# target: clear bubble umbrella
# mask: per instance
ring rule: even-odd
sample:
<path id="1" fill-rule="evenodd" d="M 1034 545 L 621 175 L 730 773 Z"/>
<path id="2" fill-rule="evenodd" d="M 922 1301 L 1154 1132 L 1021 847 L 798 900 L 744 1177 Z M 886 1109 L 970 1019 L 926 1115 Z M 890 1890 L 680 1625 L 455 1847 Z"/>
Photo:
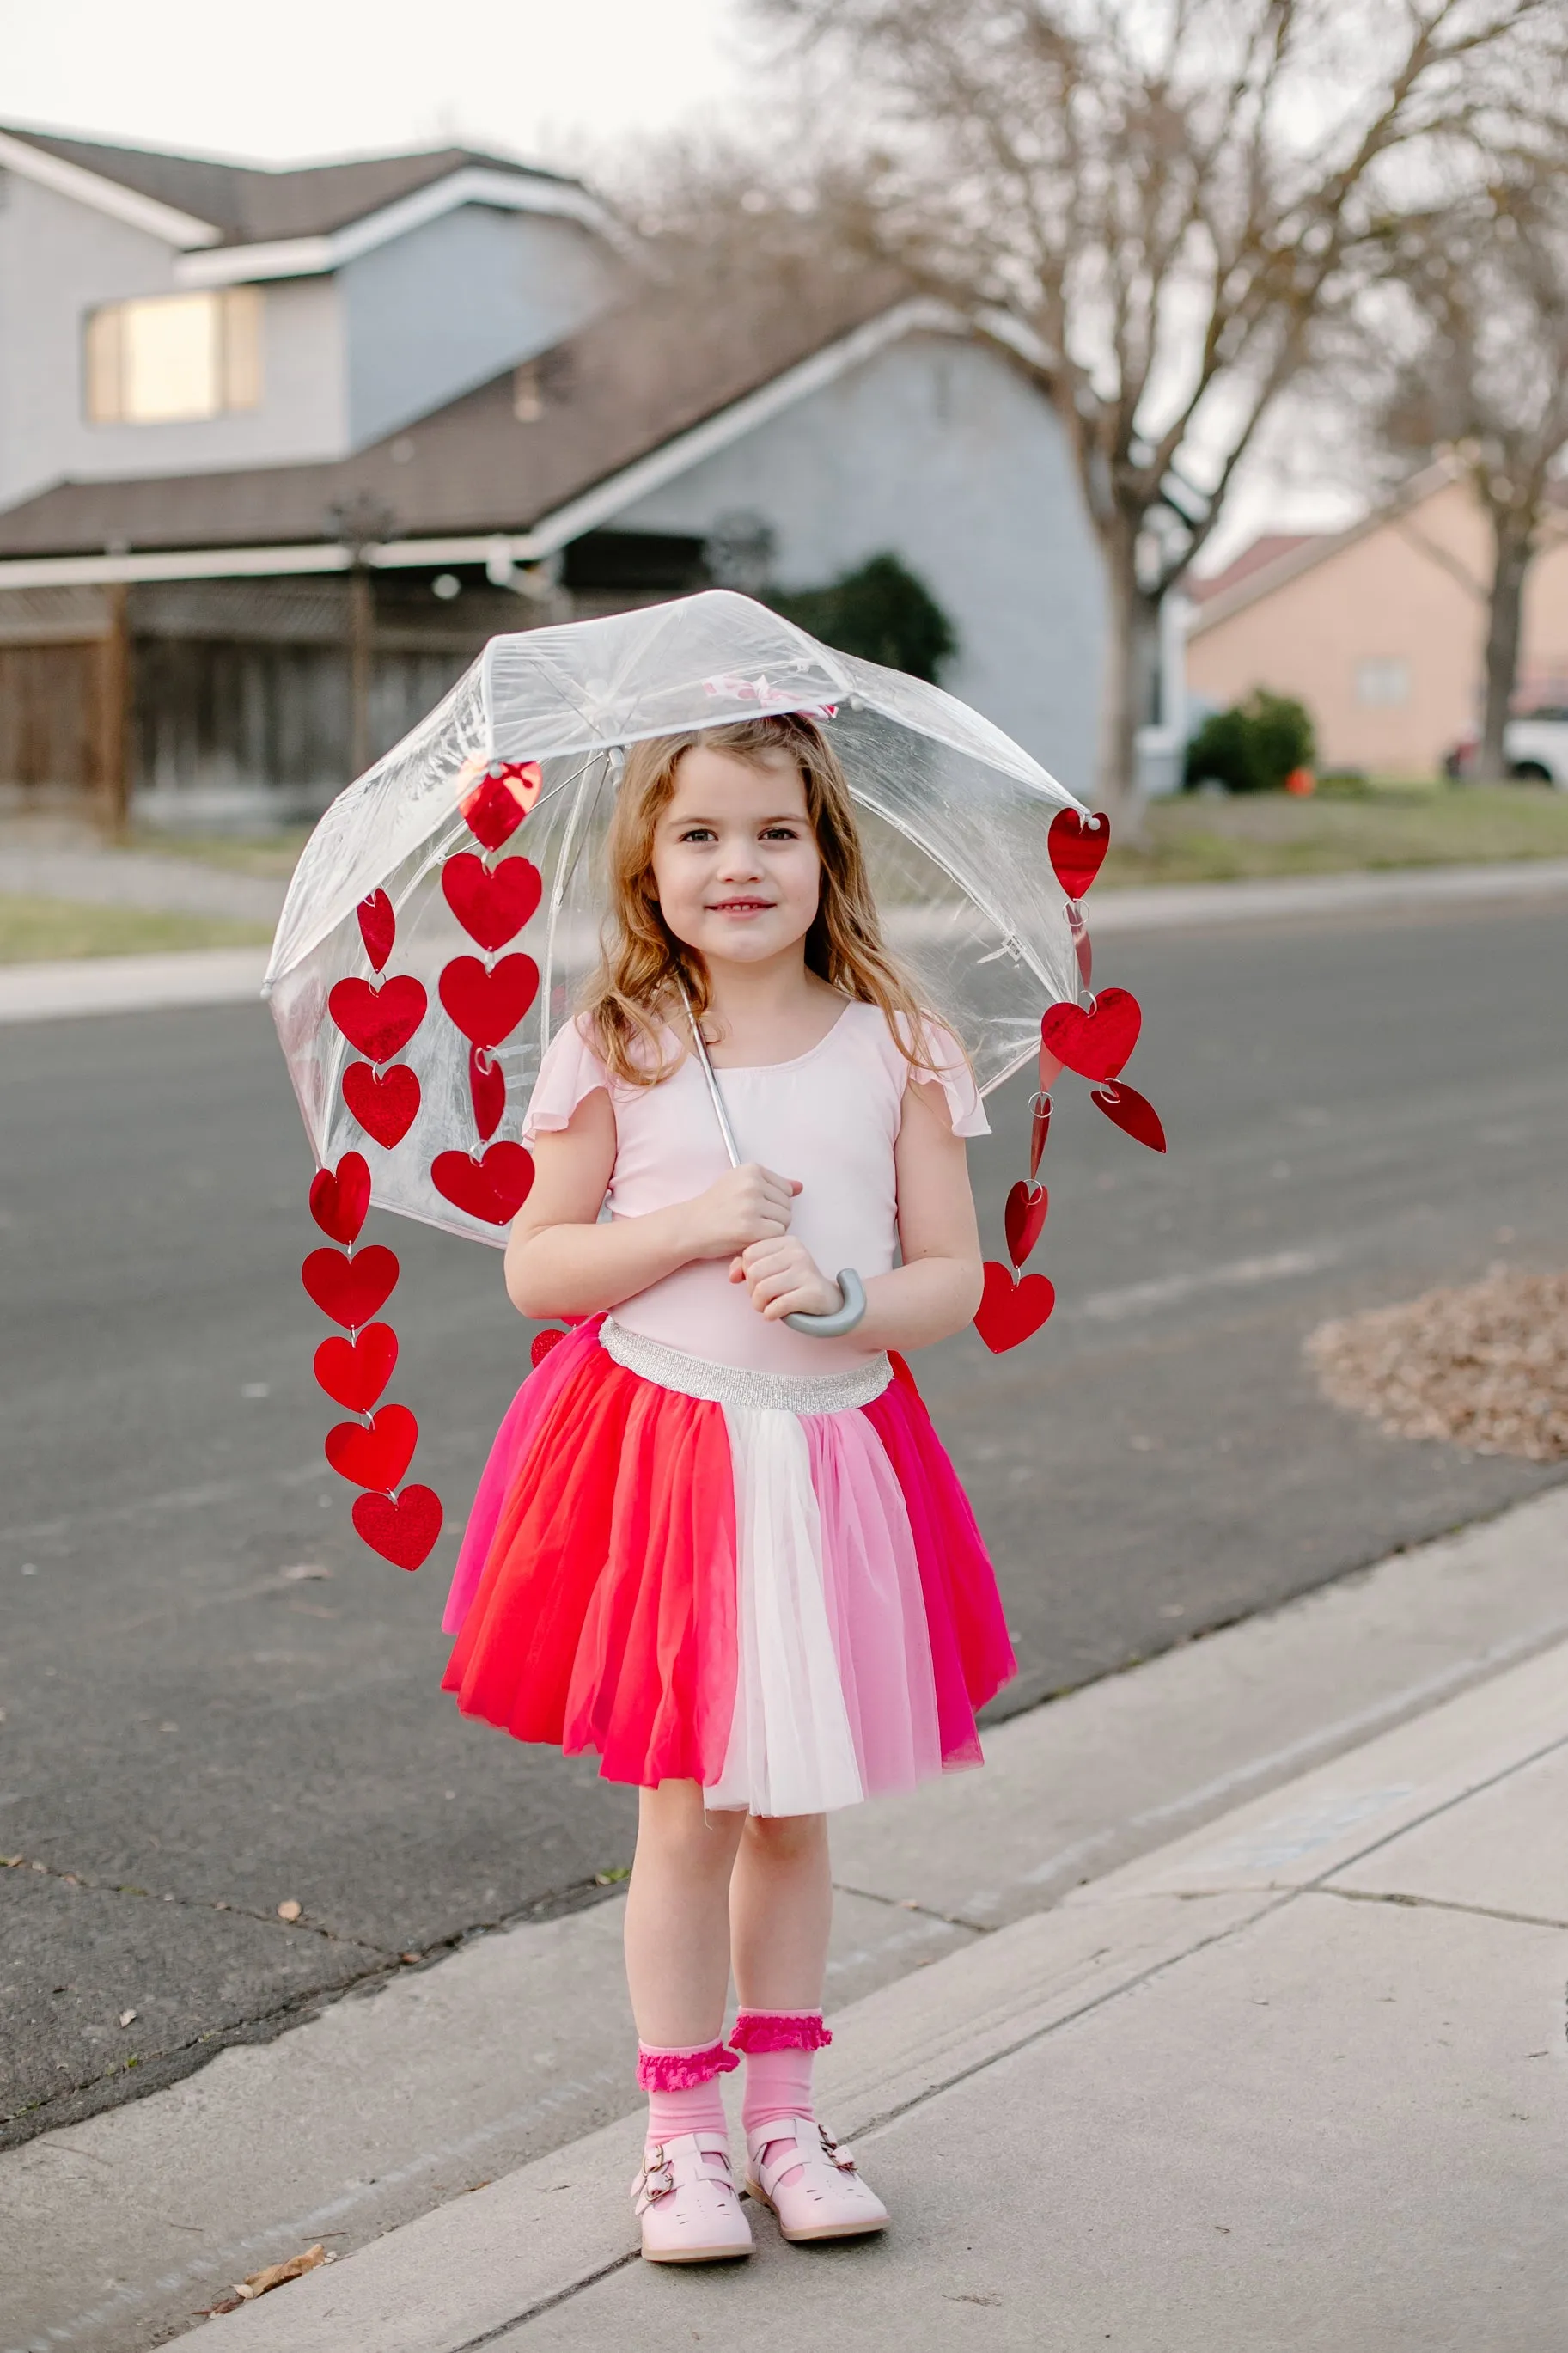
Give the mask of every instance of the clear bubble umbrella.
<path id="1" fill-rule="evenodd" d="M 1036 1178 L 1054 1076 L 1066 1065 L 1094 1080 L 1100 1107 L 1137 1134 L 1116 1080 L 1136 1037 L 1136 1008 L 1117 990 L 1082 1003 L 1090 968 L 1080 901 L 1102 858 L 1109 829 L 1008 736 L 939 687 L 831 649 L 746 596 L 716 590 L 620 615 L 496 638 L 433 712 L 332 803 L 308 842 L 291 880 L 264 985 L 319 1169 L 311 1207 L 342 1251 L 312 1252 L 306 1286 L 358 1345 L 369 1292 L 348 1282 L 366 1202 L 498 1246 L 531 1179 L 520 1126 L 542 1056 L 596 959 L 605 897 L 601 854 L 625 747 L 635 741 L 787 711 L 823 712 L 858 810 L 886 935 L 930 1008 L 963 1039 L 984 1093 L 1037 1059 L 1040 1076 L 1026 1205 L 1044 1201 Z M 1009 1267 L 989 1271 L 980 1330 L 992 1346 L 1014 1345 L 1049 1314 L 1049 1283 L 1020 1272 L 1039 1229 L 1009 1207 Z M 342 1445 L 379 1479 L 400 1450 L 380 1456 Z M 397 1481 L 365 1478 L 366 1501 L 392 1497 Z"/>

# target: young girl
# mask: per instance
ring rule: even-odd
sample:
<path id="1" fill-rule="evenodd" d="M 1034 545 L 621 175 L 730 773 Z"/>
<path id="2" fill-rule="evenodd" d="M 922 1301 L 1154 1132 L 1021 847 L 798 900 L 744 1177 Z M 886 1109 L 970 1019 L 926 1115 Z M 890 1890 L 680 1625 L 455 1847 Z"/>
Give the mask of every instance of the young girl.
<path id="1" fill-rule="evenodd" d="M 626 1960 L 649 2108 L 645 2162 L 632 2190 L 649 2260 L 701 2261 L 749 2253 L 717 2079 L 745 2057 L 746 2188 L 773 2208 L 786 2240 L 815 2240 L 880 2230 L 888 2213 L 813 2112 L 812 2053 L 831 2040 L 821 2017 L 831 1905 L 826 1812 L 981 1757 L 973 1714 L 1015 1668 L 990 1566 L 971 1511 L 900 1356 L 964 1327 L 981 1299 L 982 1264 L 962 1138 L 987 1130 L 963 1051 L 922 1010 L 882 944 L 847 786 L 824 726 L 785 715 L 639 744 L 629 750 L 609 836 L 613 921 L 583 1012 L 548 1047 L 524 1126 L 537 1176 L 507 1248 L 507 1288 L 521 1313 L 575 1323 L 525 1385 L 502 1427 L 467 1529 L 447 1622 L 458 1634 L 444 1682 L 463 1709 L 526 1739 L 599 1753 L 605 1776 L 639 1785 L 639 1828 L 626 1915 Z M 837 1269 L 864 1277 L 865 1316 L 843 1336 L 819 1337 L 784 1320 L 841 1310 Z M 744 1166 L 730 1166 L 681 993 L 700 1023 Z M 720 2037 L 731 1972 L 741 2009 L 727 2048 Z"/>

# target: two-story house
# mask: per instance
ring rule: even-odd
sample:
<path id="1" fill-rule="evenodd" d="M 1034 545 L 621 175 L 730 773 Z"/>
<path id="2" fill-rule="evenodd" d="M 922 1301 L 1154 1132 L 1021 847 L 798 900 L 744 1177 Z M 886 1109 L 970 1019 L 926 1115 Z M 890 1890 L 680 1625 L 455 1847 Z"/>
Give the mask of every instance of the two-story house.
<path id="1" fill-rule="evenodd" d="M 489 635 L 689 589 L 712 577 L 816 586 L 889 549 L 936 596 L 960 641 L 946 680 L 1080 789 L 1089 777 L 1103 607 L 1099 562 L 1052 406 L 1016 356 L 956 316 L 885 283 L 850 280 L 803 319 L 769 287 L 711 292 L 658 280 L 613 213 L 575 180 L 455 150 L 297 169 L 258 168 L 0 129 L 0 805 L 87 793 L 152 819 L 251 822 L 311 813 L 438 696 Z"/>

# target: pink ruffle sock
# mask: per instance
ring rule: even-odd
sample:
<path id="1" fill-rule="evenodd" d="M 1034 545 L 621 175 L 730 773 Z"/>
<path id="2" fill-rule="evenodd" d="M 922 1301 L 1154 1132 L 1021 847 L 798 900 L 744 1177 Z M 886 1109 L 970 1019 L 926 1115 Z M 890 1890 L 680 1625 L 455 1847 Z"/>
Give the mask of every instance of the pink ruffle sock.
<path id="1" fill-rule="evenodd" d="M 738 2058 L 720 2042 L 701 2046 L 659 2047 L 638 2043 L 637 2080 L 648 2094 L 647 2142 L 650 2147 L 700 2132 L 727 2133 L 728 2126 L 717 2078 L 739 2065 Z"/>
<path id="2" fill-rule="evenodd" d="M 747 2063 L 742 2105 L 742 2126 L 748 2135 L 766 2122 L 787 2117 L 815 2118 L 812 2079 L 815 2052 L 832 2042 L 819 2011 L 777 2012 L 742 2010 L 731 2039 L 731 2048 L 745 2052 Z"/>

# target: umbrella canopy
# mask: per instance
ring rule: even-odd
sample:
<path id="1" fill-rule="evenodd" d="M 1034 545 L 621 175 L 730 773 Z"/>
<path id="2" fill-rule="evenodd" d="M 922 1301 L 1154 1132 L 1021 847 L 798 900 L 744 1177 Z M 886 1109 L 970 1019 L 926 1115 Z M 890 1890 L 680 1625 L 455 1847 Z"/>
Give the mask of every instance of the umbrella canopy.
<path id="1" fill-rule="evenodd" d="M 367 1147 L 374 1204 L 458 1233 L 502 1243 L 515 1135 L 546 1043 L 572 1013 L 578 986 L 596 960 L 605 895 L 600 856 L 625 746 L 634 741 L 794 710 L 823 711 L 857 806 L 887 938 L 929 1004 L 963 1039 L 985 1092 L 1039 1053 L 1042 1015 L 1079 992 L 1074 935 L 1046 849 L 1050 819 L 1081 805 L 1020 747 L 963 703 L 932 685 L 829 649 L 750 597 L 719 590 L 620 615 L 496 638 L 437 710 L 331 805 L 300 858 L 281 915 L 265 985 L 317 1163 Z"/>

